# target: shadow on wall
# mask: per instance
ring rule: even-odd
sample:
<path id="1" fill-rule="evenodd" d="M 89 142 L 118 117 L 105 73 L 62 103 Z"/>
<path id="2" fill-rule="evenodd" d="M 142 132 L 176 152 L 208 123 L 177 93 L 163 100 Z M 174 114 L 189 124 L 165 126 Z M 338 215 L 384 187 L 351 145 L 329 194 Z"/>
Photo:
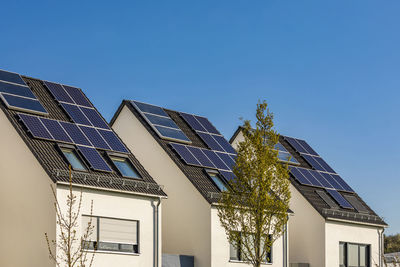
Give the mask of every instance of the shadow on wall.
<path id="1" fill-rule="evenodd" d="M 194 256 L 180 255 L 163 254 L 162 257 L 162 267 L 194 267 Z"/>

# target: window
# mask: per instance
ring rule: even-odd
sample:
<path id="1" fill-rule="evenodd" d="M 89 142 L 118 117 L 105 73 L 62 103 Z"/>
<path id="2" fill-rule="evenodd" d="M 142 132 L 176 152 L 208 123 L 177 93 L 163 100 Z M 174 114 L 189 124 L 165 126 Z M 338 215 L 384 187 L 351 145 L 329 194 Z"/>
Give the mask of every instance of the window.
<path id="1" fill-rule="evenodd" d="M 339 266 L 342 267 L 369 267 L 370 265 L 369 263 L 370 247 L 369 245 L 340 242 L 339 247 Z"/>
<path id="2" fill-rule="evenodd" d="M 207 172 L 208 174 L 215 184 L 219 189 L 221 191 L 226 191 L 227 189 L 226 190 L 226 185 L 224 181 L 222 179 L 218 174 L 218 173 L 213 172 L 209 171 Z"/>
<path id="3" fill-rule="evenodd" d="M 233 261 L 243 261 L 245 260 L 243 256 L 241 250 L 242 252 L 243 248 L 241 244 L 239 244 L 239 249 L 234 246 L 231 243 L 230 245 L 230 260 Z M 272 263 L 272 247 L 270 247 L 269 252 L 266 253 L 264 261 L 266 263 Z M 264 243 L 263 242 L 265 241 L 262 241 L 262 243 L 261 247 L 263 247 Z M 239 232 L 237 232 L 237 234 L 242 234 Z"/>
<path id="4" fill-rule="evenodd" d="M 122 176 L 126 177 L 135 178 L 141 178 L 140 176 L 133 166 L 128 158 L 122 157 L 110 156 L 110 158 Z"/>
<path id="5" fill-rule="evenodd" d="M 94 228 L 92 234 L 85 238 L 84 233 L 82 234 L 84 238 L 84 248 L 89 250 L 110 251 L 130 253 L 139 253 L 139 246 L 138 233 L 139 225 L 138 221 L 127 220 L 90 216 L 82 216 L 82 231 L 85 231 L 90 220 L 91 224 Z"/>
<path id="6" fill-rule="evenodd" d="M 87 169 L 86 167 L 76 152 L 77 151 L 73 148 L 61 147 L 61 151 L 68 162 L 71 165 L 72 169 L 80 171 L 87 171 Z"/>

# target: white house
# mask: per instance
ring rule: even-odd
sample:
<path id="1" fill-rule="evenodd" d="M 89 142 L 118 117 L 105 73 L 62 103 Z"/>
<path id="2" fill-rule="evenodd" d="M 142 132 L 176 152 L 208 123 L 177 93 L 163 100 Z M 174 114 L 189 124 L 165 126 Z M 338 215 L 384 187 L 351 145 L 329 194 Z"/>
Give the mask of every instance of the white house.
<path id="1" fill-rule="evenodd" d="M 48 233 L 50 238 L 56 238 L 56 218 L 50 185 L 55 186 L 57 197 L 63 211 L 66 209 L 66 198 L 68 191 L 68 165 L 72 166 L 74 190 L 77 194 L 82 190 L 83 200 L 78 232 L 85 228 L 93 199 L 93 220 L 96 229 L 88 241 L 92 248 L 97 247 L 93 266 L 121 266 L 161 267 L 161 200 L 167 196 L 136 158 L 112 130 L 80 89 L 27 77 L 15 73 L 0 71 L 0 147 L 0 211 L 2 215 L 0 222 L 0 266 L 7 267 L 56 266 L 49 259 L 44 233 Z"/>
<path id="2" fill-rule="evenodd" d="M 124 100 L 119 107 L 110 124 L 156 181 L 164 186 L 169 198 L 163 201 L 162 226 L 162 252 L 166 254 L 193 255 L 195 267 L 226 267 L 249 266 L 240 259 L 240 253 L 231 247 L 226 237 L 225 232 L 220 223 L 215 205 L 221 192 L 225 186 L 227 180 L 231 179 L 233 175 L 231 169 L 233 164 L 235 151 L 228 142 L 210 122 L 207 118 L 166 109 L 156 106 L 135 101 Z M 275 242 L 271 250 L 271 256 L 267 266 L 287 266 L 288 253 L 287 242 L 287 233 Z"/>
<path id="3" fill-rule="evenodd" d="M 285 136 L 280 136 L 278 147 L 280 158 L 284 161 L 288 161 L 291 166 L 290 174 L 292 199 L 289 208 L 294 212 L 294 216 L 289 220 L 289 249 L 290 253 L 289 264 L 307 263 L 311 267 L 369 267 L 382 266 L 383 248 L 383 229 L 388 226 L 333 169 L 303 140 Z M 240 126 L 229 141 L 236 148 L 238 143 L 244 139 Z"/>

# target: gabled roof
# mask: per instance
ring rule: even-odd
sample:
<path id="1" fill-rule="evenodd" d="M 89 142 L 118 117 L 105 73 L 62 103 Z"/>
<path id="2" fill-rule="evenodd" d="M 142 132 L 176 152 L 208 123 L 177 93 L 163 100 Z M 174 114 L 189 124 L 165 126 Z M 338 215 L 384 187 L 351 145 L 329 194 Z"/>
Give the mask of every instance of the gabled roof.
<path id="1" fill-rule="evenodd" d="M 323 189 L 316 187 L 302 184 L 298 182 L 291 173 L 290 177 L 292 185 L 297 189 L 318 212 L 325 218 L 332 218 L 341 220 L 359 222 L 377 225 L 388 226 L 385 222 L 368 206 L 356 192 L 347 192 L 343 191 L 339 193 L 346 198 L 348 197 L 356 199 L 360 206 L 353 210 L 343 208 L 337 205 L 333 208 L 318 194 L 318 191 L 323 191 Z M 294 149 L 284 136 L 280 136 L 279 141 L 293 157 L 300 163 L 299 167 L 313 170 L 312 166 Z M 230 143 L 233 143 L 236 138 L 243 128 L 240 125 L 230 139 Z M 328 201 L 335 203 L 335 201 L 328 196 Z M 361 212 L 357 210 L 363 210 Z"/>
<path id="2" fill-rule="evenodd" d="M 160 138 L 158 134 L 154 130 L 138 111 L 133 107 L 130 100 L 124 100 L 121 104 L 111 120 L 110 125 L 112 126 L 114 122 L 121 112 L 123 107 L 127 107 L 132 113 L 142 124 L 170 157 L 202 195 L 209 203 L 214 203 L 218 202 L 220 191 L 218 188 L 206 173 L 205 168 L 196 166 L 188 165 L 184 163 L 178 154 L 174 151 L 170 145 L 171 141 Z M 191 146 L 208 149 L 207 145 L 202 140 L 190 126 L 186 122 L 181 116 L 180 112 L 164 108 L 164 110 L 190 140 L 191 142 Z"/>
<path id="3" fill-rule="evenodd" d="M 109 190 L 113 190 L 131 192 L 142 195 L 161 196 L 166 196 L 162 189 L 149 174 L 131 152 L 124 153 L 124 156 L 128 158 L 134 166 L 142 179 L 127 178 L 122 176 L 111 162 L 105 150 L 97 149 L 98 152 L 112 169 L 112 172 L 108 172 L 96 171 L 90 168 L 85 172 L 72 171 L 73 183 L 80 184 L 90 187 L 103 188 Z M 21 121 L 18 114 L 23 114 L 34 115 L 32 114 L 9 109 L 4 102 L 0 101 L 0 107 L 11 123 L 49 176 L 53 182 L 67 182 L 69 178 L 68 169 L 68 165 L 58 148 L 59 142 L 51 141 L 35 138 L 32 135 Z M 38 116 L 65 122 L 73 122 L 68 115 L 60 105 L 58 101 L 54 99 L 48 88 L 44 85 L 44 81 L 38 79 L 22 76 L 23 79 L 40 102 L 48 112 L 48 116 Z"/>

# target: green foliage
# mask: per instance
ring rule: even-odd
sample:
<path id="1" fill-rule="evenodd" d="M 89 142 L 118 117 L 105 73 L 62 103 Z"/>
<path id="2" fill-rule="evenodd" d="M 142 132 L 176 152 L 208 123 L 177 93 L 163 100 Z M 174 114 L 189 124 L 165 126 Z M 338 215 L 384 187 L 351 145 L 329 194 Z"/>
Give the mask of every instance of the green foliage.
<path id="1" fill-rule="evenodd" d="M 218 214 L 223 227 L 231 244 L 238 249 L 241 245 L 242 259 L 257 267 L 261 265 L 274 241 L 283 234 L 288 219 L 287 214 L 290 198 L 288 165 L 278 161 L 278 151 L 274 149 L 279 139 L 279 135 L 273 128 L 273 115 L 267 108 L 267 102 L 257 103 L 256 121 L 256 129 L 251 128 L 250 120 L 244 121 L 242 132 L 244 136 L 244 140 L 238 144 L 236 164 L 233 171 L 237 178 L 229 183 L 227 191 L 223 192 L 218 208 Z"/>
<path id="2" fill-rule="evenodd" d="M 397 234 L 393 235 L 389 235 L 384 237 L 384 249 L 385 253 L 387 253 L 400 252 L 400 234 Z"/>

